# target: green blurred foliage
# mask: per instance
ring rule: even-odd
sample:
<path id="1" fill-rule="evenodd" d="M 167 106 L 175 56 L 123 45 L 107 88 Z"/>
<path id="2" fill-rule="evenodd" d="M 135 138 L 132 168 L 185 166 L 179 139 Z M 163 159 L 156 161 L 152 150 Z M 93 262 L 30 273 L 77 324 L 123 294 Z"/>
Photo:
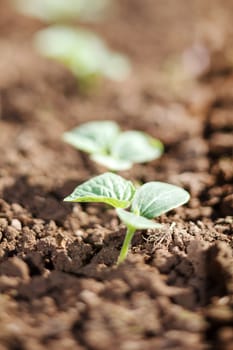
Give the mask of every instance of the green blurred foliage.
<path id="1" fill-rule="evenodd" d="M 85 20 L 97 20 L 103 17 L 106 13 L 110 7 L 112 0 L 13 0 L 13 4 L 19 11 L 23 13 L 40 19 L 44 21 L 51 22 L 56 22 L 69 21 L 74 19 Z"/>
<path id="2" fill-rule="evenodd" d="M 52 26 L 38 32 L 35 37 L 35 46 L 40 53 L 46 57 L 58 60 L 71 70 L 74 75 L 78 78 L 79 84 L 84 91 L 100 81 L 102 77 L 105 77 L 117 81 L 123 80 L 130 74 L 130 62 L 125 56 L 109 49 L 103 40 L 92 32 L 82 29 L 73 28 L 65 26 Z"/>

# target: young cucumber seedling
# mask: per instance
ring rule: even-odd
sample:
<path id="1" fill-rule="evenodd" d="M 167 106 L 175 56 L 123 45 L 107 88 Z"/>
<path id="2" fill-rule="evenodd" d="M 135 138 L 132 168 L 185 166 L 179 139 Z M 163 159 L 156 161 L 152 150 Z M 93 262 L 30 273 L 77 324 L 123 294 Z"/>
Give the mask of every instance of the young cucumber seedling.
<path id="1" fill-rule="evenodd" d="M 116 81 L 121 81 L 127 78 L 131 71 L 131 66 L 129 60 L 122 54 L 112 51 L 102 39 L 94 33 L 82 28 L 74 28 L 67 26 L 55 25 L 47 28 L 43 29 L 36 33 L 34 42 L 36 50 L 43 56 L 59 61 L 64 65 L 77 77 L 79 89 L 85 93 L 100 83 L 103 77 Z"/>
<path id="2" fill-rule="evenodd" d="M 163 146 L 161 142 L 142 132 L 136 131 L 129 131 L 121 132 L 118 124 L 112 121 L 96 121 L 92 122 L 88 122 L 65 133 L 64 132 L 63 138 L 66 142 L 79 149 L 90 154 L 91 159 L 103 165 L 109 170 L 116 171 L 126 170 L 132 167 L 133 163 L 144 163 L 160 157 L 163 152 Z"/>
<path id="3" fill-rule="evenodd" d="M 44 21 L 50 22 L 61 23 L 66 23 L 72 20 L 76 20 L 95 21 L 104 17 L 107 13 L 111 5 L 111 0 L 46 0 L 12 0 L 13 3 L 18 11 L 26 15 L 32 16 Z"/>
<path id="4" fill-rule="evenodd" d="M 136 189 L 131 181 L 126 180 L 120 176 L 109 172 L 95 177 L 85 182 L 76 188 L 64 201 L 75 202 L 99 202 L 109 204 L 115 208 L 118 216 L 127 227 L 126 235 L 118 259 L 118 263 L 123 262 L 127 255 L 134 234 L 137 229 L 151 229 L 160 228 L 162 225 L 150 220 L 189 201 L 189 193 L 183 189 L 170 184 L 159 182 L 149 182 Z M 124 209 L 129 208 L 129 211 Z"/>

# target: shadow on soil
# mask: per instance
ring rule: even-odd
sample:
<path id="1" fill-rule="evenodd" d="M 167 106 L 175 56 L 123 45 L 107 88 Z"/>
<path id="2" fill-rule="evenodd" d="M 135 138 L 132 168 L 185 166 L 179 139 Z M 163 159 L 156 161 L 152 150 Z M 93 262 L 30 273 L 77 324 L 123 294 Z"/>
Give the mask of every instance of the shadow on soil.
<path id="1" fill-rule="evenodd" d="M 3 191 L 2 198 L 10 204 L 14 203 L 18 203 L 25 208 L 34 216 L 41 219 L 46 220 L 53 220 L 59 224 L 64 221 L 68 214 L 72 212 L 72 207 L 69 203 L 64 204 L 63 199 L 67 193 L 70 193 L 78 182 L 72 181 L 67 181 L 63 186 L 51 189 L 47 189 L 41 185 L 34 185 L 30 184 L 29 179 L 25 176 L 19 176 L 15 181 L 13 185 L 9 187 L 6 187 Z"/>

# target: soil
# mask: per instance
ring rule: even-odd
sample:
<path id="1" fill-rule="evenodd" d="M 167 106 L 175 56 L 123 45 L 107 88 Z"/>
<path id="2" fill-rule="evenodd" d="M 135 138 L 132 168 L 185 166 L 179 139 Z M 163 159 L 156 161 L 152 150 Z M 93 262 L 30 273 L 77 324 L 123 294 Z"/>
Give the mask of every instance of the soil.
<path id="1" fill-rule="evenodd" d="M 31 46 L 32 34 L 45 24 L 16 13 L 6 0 L 0 0 L 0 11 L 0 251 L 0 350 L 86 349 L 95 350 L 168 350 L 233 350 L 233 180 L 232 156 L 233 152 L 233 102 L 232 1 L 140 0 L 119 0 L 115 9 L 103 22 L 84 24 L 102 35 L 113 48 L 129 55 L 133 65 L 132 76 L 122 83 L 103 81 L 101 88 L 85 96 L 80 93 L 76 79 L 61 65 L 38 56 Z M 138 231 L 134 238 L 131 250 L 126 261 L 117 268 L 116 261 L 126 231 L 112 209 L 103 205 L 89 204 L 69 204 L 62 201 L 76 186 L 94 175 L 102 173 L 105 169 L 89 161 L 87 157 L 63 142 L 61 136 L 63 132 L 83 122 L 95 119 L 115 119 L 123 129 L 136 129 L 145 131 L 165 142 L 165 152 L 162 158 L 147 164 L 135 165 L 132 170 L 120 173 L 127 178 L 143 182 L 157 180 L 176 184 L 190 191 L 191 199 L 188 204 L 160 217 L 163 227 L 161 231 Z M 175 63 L 185 49 L 191 56 L 190 79 L 183 79 L 179 64 Z M 198 67 L 198 74 L 191 74 L 193 66 Z"/>

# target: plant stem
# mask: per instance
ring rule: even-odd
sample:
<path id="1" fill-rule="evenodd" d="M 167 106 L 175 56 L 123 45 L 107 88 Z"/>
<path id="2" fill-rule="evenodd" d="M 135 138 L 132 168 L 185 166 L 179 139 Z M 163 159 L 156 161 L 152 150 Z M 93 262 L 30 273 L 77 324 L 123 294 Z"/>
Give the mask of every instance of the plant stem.
<path id="1" fill-rule="evenodd" d="M 121 249 L 120 254 L 117 261 L 117 265 L 123 262 L 125 259 L 128 253 L 128 252 L 131 242 L 132 239 L 136 230 L 134 227 L 130 226 L 128 226 L 124 241 Z"/>

